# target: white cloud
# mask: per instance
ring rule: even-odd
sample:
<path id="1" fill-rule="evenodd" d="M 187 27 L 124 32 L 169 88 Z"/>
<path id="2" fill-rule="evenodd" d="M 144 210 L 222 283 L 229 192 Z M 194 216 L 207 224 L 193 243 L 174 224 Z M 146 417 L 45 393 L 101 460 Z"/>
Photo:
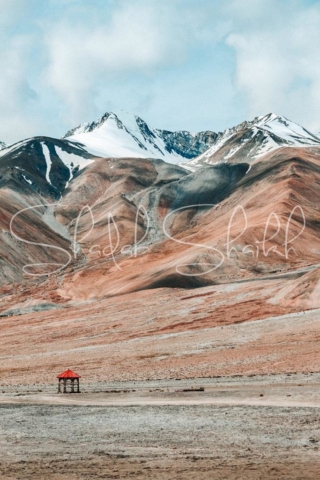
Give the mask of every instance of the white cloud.
<path id="1" fill-rule="evenodd" d="M 135 2 L 119 1 L 110 18 L 104 21 L 92 15 L 91 19 L 72 23 L 70 18 L 51 29 L 45 36 L 49 54 L 49 61 L 46 77 L 51 86 L 64 102 L 68 104 L 70 111 L 70 122 L 82 116 L 91 116 L 96 114 L 94 103 L 101 89 L 107 90 L 108 81 L 118 75 L 135 74 L 152 78 L 159 68 L 181 64 L 186 58 L 190 46 L 195 40 L 208 42 L 209 34 L 202 27 L 207 20 L 203 10 L 189 9 L 181 10 L 182 2 L 178 1 L 163 2 L 147 0 L 136 0 Z M 211 32 L 210 40 L 217 40 L 217 33 Z M 223 34 L 219 30 L 218 37 Z"/>
<path id="2" fill-rule="evenodd" d="M 30 102 L 32 103 L 37 97 L 36 93 L 29 84 L 27 71 L 29 58 L 32 47 L 32 38 L 30 35 L 16 34 L 10 35 L 8 32 L 22 16 L 26 5 L 23 0 L 0 0 L 0 9 L 1 13 L 0 22 L 0 63 L 1 67 L 0 80 L 0 115 L 1 135 L 0 139 L 8 143 L 16 141 L 19 135 L 23 132 L 27 135 L 32 133 L 37 122 L 32 116 L 27 113 Z"/>
<path id="3" fill-rule="evenodd" d="M 205 44 L 216 44 L 228 28 L 228 22 L 222 22 L 216 18 L 210 20 L 210 13 L 216 13 L 216 6 L 205 0 L 199 0 L 199 4 L 183 0 L 160 1 L 156 0 L 51 0 L 43 4 L 40 0 L 0 0 L 0 60 L 2 67 L 0 79 L 0 120 L 1 124 L 0 139 L 8 143 L 30 135 L 48 134 L 55 135 L 63 134 L 66 129 L 101 114 L 101 109 L 110 105 L 114 108 L 151 108 L 153 94 L 153 82 L 169 71 L 184 64 L 193 49 Z M 130 91 L 138 93 L 132 102 Z"/>
<path id="4" fill-rule="evenodd" d="M 106 109 L 123 108 L 142 115 L 152 124 L 163 128 L 208 129 L 220 130 L 241 120 L 273 111 L 286 116 L 316 131 L 320 131 L 320 65 L 318 58 L 320 43 L 320 1 L 310 5 L 309 0 L 201 0 L 85 0 L 0 0 L 0 140 L 9 143 L 30 135 L 61 135 L 68 129 L 83 121 L 94 119 Z"/>
<path id="5" fill-rule="evenodd" d="M 16 21 L 18 17 L 21 17 L 24 13 L 26 4 L 25 4 L 24 0 L 0 0 L 0 27 L 3 28 L 10 25 Z"/>
<path id="6" fill-rule="evenodd" d="M 271 111 L 284 115 L 305 125 L 313 130 L 320 130 L 320 65 L 318 61 L 320 41 L 320 4 L 315 4 L 307 8 L 302 2 L 295 1 L 289 2 L 250 0 L 237 0 L 233 2 L 234 22 L 234 31 L 227 37 L 227 44 L 236 50 L 236 69 L 235 84 L 239 91 L 244 93 L 247 97 L 248 116 L 262 115 Z"/>

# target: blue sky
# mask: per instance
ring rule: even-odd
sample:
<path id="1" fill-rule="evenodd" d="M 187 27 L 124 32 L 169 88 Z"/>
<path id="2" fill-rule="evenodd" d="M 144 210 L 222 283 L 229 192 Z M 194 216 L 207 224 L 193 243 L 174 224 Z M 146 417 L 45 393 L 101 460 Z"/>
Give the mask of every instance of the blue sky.
<path id="1" fill-rule="evenodd" d="M 220 131 L 247 119 L 273 112 L 286 116 L 315 132 L 320 132 L 320 1 L 302 0 L 47 0 L 0 0 L 0 140 L 8 144 L 26 137 L 36 135 L 62 136 L 67 130 L 83 122 L 94 120 L 107 111 L 125 110 L 139 115 L 154 127 L 176 130 L 209 130 Z"/>

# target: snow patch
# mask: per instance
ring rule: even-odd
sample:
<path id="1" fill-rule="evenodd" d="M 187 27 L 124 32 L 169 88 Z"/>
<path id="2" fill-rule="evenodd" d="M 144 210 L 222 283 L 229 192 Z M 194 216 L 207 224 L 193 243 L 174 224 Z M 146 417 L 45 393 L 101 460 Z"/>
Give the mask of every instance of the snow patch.
<path id="1" fill-rule="evenodd" d="M 46 179 L 49 184 L 52 185 L 50 179 L 50 174 L 52 163 L 50 156 L 50 152 L 49 149 L 45 143 L 42 143 L 42 147 L 44 156 L 46 161 L 47 166 L 46 175 Z"/>
<path id="2" fill-rule="evenodd" d="M 22 175 L 22 176 L 27 183 L 31 185 L 34 183 L 23 174 Z"/>
<path id="3" fill-rule="evenodd" d="M 73 177 L 73 173 L 74 169 L 78 167 L 80 171 L 81 170 L 89 165 L 95 161 L 83 158 L 81 156 L 66 152 L 59 147 L 55 147 L 57 154 L 61 160 L 68 168 L 70 173 L 69 180 L 70 181 L 71 181 Z"/>

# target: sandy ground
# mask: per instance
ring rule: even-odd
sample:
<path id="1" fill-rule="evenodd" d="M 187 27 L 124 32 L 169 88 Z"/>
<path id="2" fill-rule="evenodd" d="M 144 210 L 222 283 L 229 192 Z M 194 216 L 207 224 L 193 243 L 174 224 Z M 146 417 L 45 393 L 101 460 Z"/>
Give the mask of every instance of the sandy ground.
<path id="1" fill-rule="evenodd" d="M 289 479 L 318 479 L 320 468 L 320 374 L 211 378 L 179 381 L 125 382 L 83 384 L 81 395 L 54 394 L 54 386 L 44 385 L 36 391 L 33 387 L 24 386 L 0 395 L 0 477 L 4 479 L 129 479 L 239 479 Z M 204 391 L 182 391 L 203 387 Z"/>

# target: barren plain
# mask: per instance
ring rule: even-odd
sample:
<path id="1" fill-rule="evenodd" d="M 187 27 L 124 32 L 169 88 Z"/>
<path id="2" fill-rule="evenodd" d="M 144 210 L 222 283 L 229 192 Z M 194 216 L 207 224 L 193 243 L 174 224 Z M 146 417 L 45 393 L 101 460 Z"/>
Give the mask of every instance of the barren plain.
<path id="1" fill-rule="evenodd" d="M 0 422 L 1 433 L 0 476 L 5 479 L 129 479 L 206 479 L 290 480 L 319 478 L 320 406 L 319 335 L 319 309 L 297 311 L 275 305 L 269 300 L 279 293 L 282 279 L 263 280 L 229 285 L 217 285 L 189 291 L 182 289 L 158 289 L 130 294 L 75 306 L 2 318 L 0 342 L 1 351 Z M 68 395 L 58 394 L 56 375 L 69 366 L 81 375 L 81 394 Z"/>
<path id="2" fill-rule="evenodd" d="M 101 382 L 83 385 L 81 395 L 56 395 L 54 386 L 42 385 L 37 387 L 19 386 L 12 387 L 0 397 L 1 424 L 1 441 L 0 474 L 3 479 L 99 479 L 200 479 L 297 480 L 319 478 L 320 460 L 320 374 L 315 374 L 250 376 L 250 377 L 233 376 L 228 378 L 133 382 Z"/>

